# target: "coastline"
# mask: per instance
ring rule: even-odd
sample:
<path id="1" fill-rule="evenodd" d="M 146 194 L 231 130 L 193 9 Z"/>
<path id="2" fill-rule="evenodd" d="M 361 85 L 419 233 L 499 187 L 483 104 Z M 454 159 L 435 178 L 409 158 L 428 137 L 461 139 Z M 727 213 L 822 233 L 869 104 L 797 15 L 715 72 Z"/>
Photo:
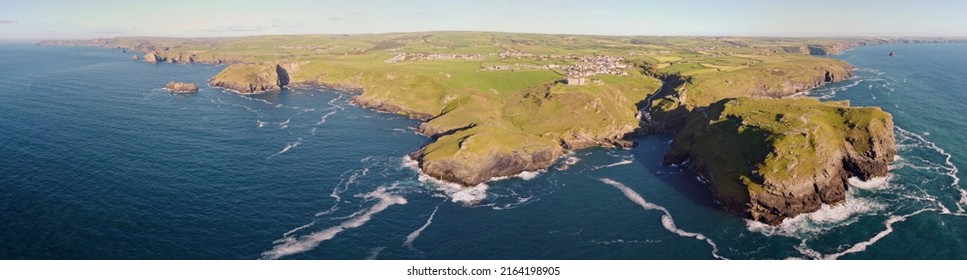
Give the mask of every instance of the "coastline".
<path id="1" fill-rule="evenodd" d="M 425 109 L 406 108 L 406 103 L 385 94 L 375 92 L 372 83 L 361 80 L 361 73 L 344 80 L 334 79 L 327 77 L 306 76 L 304 68 L 319 67 L 297 61 L 276 61 L 260 64 L 231 62 L 221 73 L 210 79 L 209 86 L 244 95 L 278 92 L 291 87 L 319 87 L 340 90 L 353 94 L 351 104 L 371 110 L 396 114 L 421 121 L 417 132 L 431 138 L 431 142 L 406 156 L 415 161 L 421 174 L 448 184 L 457 184 L 467 188 L 475 188 L 491 180 L 550 168 L 559 162 L 561 157 L 569 152 L 595 146 L 617 148 L 634 146 L 633 139 L 643 136 L 641 131 L 670 130 L 679 130 L 684 124 L 686 112 L 710 105 L 696 100 L 693 94 L 686 97 L 686 89 L 690 92 L 717 90 L 722 87 L 706 86 L 706 80 L 693 81 L 692 76 L 678 78 L 680 85 L 666 90 L 667 78 L 653 90 L 644 93 L 627 103 L 645 105 L 632 112 L 637 126 L 612 124 L 603 132 L 571 131 L 545 139 L 528 135 L 518 143 L 497 149 L 485 139 L 474 152 L 464 152 L 466 139 L 480 139 L 478 133 L 488 133 L 498 138 L 503 137 L 504 128 L 494 128 L 471 119 L 470 125 L 464 126 L 445 119 L 457 114 L 449 114 L 449 108 L 435 114 Z M 747 86 L 751 91 L 738 90 L 738 94 L 765 97 L 782 97 L 797 96 L 828 83 L 852 78 L 852 64 L 820 60 L 808 60 L 822 71 L 793 82 L 781 79 Z M 187 55 L 173 51 L 160 55 L 152 50 L 145 57 L 160 58 L 156 63 L 203 64 L 223 64 L 233 60 L 214 56 L 204 58 L 194 54 Z M 811 64 L 799 65 L 794 63 L 786 68 L 788 77 L 798 77 Z M 432 154 L 449 148 L 441 145 L 453 145 L 458 149 L 443 157 Z M 670 101 L 678 109 L 665 111 Z M 732 93 L 710 98 L 730 98 Z M 393 80 L 396 75 L 389 72 L 386 77 Z M 644 76 L 655 80 L 658 75 Z M 866 44 L 857 43 L 845 49 Z M 236 69 L 250 72 L 233 73 Z M 100 47 L 109 47 L 103 41 Z M 607 115 L 615 109 L 606 109 Z M 657 115 L 659 122 L 652 122 Z M 545 99 L 551 93 L 544 93 Z M 804 55 L 803 60 L 812 55 Z M 502 106 L 498 103 L 490 106 Z"/>

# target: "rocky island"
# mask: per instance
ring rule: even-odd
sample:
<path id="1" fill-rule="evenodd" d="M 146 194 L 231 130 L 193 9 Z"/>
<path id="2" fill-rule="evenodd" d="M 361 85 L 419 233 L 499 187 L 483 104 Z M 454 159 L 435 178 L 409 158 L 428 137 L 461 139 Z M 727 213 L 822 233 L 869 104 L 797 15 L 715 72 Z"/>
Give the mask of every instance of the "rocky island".
<path id="1" fill-rule="evenodd" d="M 194 83 L 180 82 L 171 81 L 166 85 L 165 89 L 175 93 L 194 93 L 198 91 L 198 87 Z"/>
<path id="2" fill-rule="evenodd" d="M 473 187 L 492 178 L 545 169 L 555 164 L 569 151 L 593 146 L 631 147 L 633 138 L 660 131 L 680 131 L 665 159 L 665 164 L 691 163 L 726 208 L 767 224 L 776 224 L 788 217 L 817 210 L 820 205 L 844 202 L 847 177 L 866 179 L 885 175 L 895 152 L 891 115 L 877 108 L 850 107 L 847 102 L 826 102 L 794 97 L 820 85 L 851 78 L 853 66 L 841 61 L 824 57 L 858 45 L 911 42 L 946 42 L 942 39 L 793 38 L 669 37 L 555 35 L 482 32 L 431 32 L 386 34 L 269 36 L 209 39 L 146 38 L 132 37 L 73 42 L 78 44 L 120 48 L 142 53 L 146 62 L 229 64 L 210 80 L 210 85 L 245 94 L 281 91 L 287 87 L 322 86 L 355 92 L 352 102 L 364 107 L 402 115 L 423 121 L 417 130 L 432 140 L 409 155 L 428 176 Z"/>

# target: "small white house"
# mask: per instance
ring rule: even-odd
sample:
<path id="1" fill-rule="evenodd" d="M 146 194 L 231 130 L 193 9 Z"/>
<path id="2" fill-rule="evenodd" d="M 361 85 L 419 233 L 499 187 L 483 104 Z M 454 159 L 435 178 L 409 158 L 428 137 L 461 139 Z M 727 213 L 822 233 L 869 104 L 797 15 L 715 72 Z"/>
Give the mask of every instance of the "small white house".
<path id="1" fill-rule="evenodd" d="M 569 85 L 585 85 L 586 83 L 586 79 L 583 77 L 569 77 L 566 79 L 566 83 Z"/>

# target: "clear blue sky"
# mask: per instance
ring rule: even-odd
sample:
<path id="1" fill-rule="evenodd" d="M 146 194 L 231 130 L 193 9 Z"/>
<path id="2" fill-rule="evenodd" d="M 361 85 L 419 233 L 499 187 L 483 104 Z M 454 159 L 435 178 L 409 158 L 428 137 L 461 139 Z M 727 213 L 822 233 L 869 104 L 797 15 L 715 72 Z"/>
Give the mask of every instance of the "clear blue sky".
<path id="1" fill-rule="evenodd" d="M 916 1 L 888 0 L 884 1 L 820 0 L 763 1 L 759 0 L 720 1 L 702 0 L 669 1 L 597 0 L 590 1 L 508 0 L 476 1 L 442 0 L 391 1 L 357 0 L 327 1 L 229 1 L 185 0 L 168 1 L 112 0 L 22 0 L 0 0 L 0 40 L 75 39 L 126 36 L 179 36 L 183 37 L 259 35 L 266 34 L 332 34 L 451 30 L 468 30 L 579 34 L 628 35 L 835 36 L 967 36 L 967 1 L 926 0 Z"/>

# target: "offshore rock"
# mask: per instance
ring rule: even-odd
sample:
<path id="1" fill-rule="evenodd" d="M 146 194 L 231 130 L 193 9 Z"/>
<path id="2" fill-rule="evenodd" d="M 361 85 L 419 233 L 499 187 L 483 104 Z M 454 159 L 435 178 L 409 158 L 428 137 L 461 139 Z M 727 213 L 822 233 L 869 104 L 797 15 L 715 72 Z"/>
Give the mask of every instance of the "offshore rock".
<path id="1" fill-rule="evenodd" d="M 194 83 L 180 82 L 171 81 L 166 85 L 166 89 L 175 93 L 194 93 L 198 91 L 198 87 Z"/>

